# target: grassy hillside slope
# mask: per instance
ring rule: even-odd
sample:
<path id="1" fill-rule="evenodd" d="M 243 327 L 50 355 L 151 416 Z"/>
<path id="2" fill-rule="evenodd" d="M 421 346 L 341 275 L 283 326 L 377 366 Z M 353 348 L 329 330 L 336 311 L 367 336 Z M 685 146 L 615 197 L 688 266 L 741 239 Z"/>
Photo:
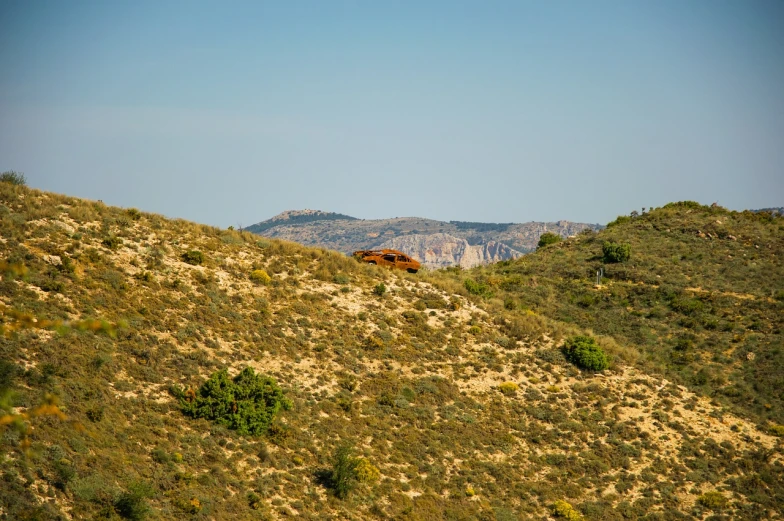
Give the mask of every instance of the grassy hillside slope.
<path id="1" fill-rule="evenodd" d="M 532 309 L 556 320 L 588 328 L 636 350 L 626 355 L 639 355 L 642 367 L 659 372 L 723 404 L 731 404 L 734 411 L 761 423 L 784 423 L 784 345 L 782 334 L 784 318 L 784 220 L 764 213 L 738 212 L 688 203 L 671 204 L 633 219 L 621 217 L 598 234 L 589 233 L 542 249 L 517 261 L 501 263 L 468 273 L 451 275 L 462 280 L 468 278 L 487 285 L 498 299 L 505 301 L 507 307 Z M 626 262 L 604 263 L 603 246 L 607 241 L 631 245 L 631 258 Z M 604 268 L 602 285 L 596 288 L 596 271 Z"/>
<path id="2" fill-rule="evenodd" d="M 600 338 L 615 355 L 615 366 L 601 374 L 585 373 L 564 362 L 558 348 L 562 338 L 582 330 L 538 315 L 439 290 L 421 277 L 362 265 L 340 254 L 138 212 L 0 183 L 0 314 L 4 334 L 0 339 L 0 518 L 9 519 L 357 519 L 524 519 L 572 515 L 595 519 L 701 519 L 716 514 L 751 519 L 782 517 L 784 478 L 780 439 L 672 382 L 643 373 L 617 356 L 628 349 Z M 224 378 L 209 396 L 203 384 L 224 369 L 231 378 L 248 368 L 274 379 L 253 392 L 285 405 L 275 414 L 251 416 L 260 435 L 240 434 L 225 424 L 192 416 L 200 403 L 231 422 L 245 418 L 245 403 L 238 394 L 216 399 L 234 385 Z M 34 321 L 32 317 L 70 322 L 70 329 Z"/>

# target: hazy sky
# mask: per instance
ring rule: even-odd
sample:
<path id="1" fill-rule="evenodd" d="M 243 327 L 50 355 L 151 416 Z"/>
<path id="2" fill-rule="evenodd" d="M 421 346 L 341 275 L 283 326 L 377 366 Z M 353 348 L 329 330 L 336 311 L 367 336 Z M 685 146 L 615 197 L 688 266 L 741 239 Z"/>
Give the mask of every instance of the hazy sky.
<path id="1" fill-rule="evenodd" d="M 33 187 L 221 226 L 253 224 L 286 209 L 319 208 L 366 218 L 405 216 L 495 222 L 564 219 L 603 223 L 632 210 L 687 199 L 739 209 L 784 205 L 784 2 L 779 0 L 523 1 L 255 1 L 251 2 L 0 0 L 0 170 L 22 170 Z"/>

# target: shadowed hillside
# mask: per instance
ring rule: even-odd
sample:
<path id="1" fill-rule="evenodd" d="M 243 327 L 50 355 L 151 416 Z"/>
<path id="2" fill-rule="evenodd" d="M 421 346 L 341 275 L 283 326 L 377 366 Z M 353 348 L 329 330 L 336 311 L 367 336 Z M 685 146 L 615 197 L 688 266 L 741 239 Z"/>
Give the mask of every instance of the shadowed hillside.
<path id="1" fill-rule="evenodd" d="M 360 264 L 342 254 L 259 237 L 0 183 L 0 451 L 1 455 L 0 517 L 11 519 L 467 519 L 702 519 L 715 514 L 750 519 L 781 516 L 784 480 L 779 432 L 732 414 L 716 402 L 669 379 L 645 373 L 633 363 L 636 339 L 623 344 L 624 325 L 596 329 L 599 348 L 584 351 L 610 366 L 598 372 L 578 368 L 581 353 L 560 346 L 589 344 L 581 317 L 558 311 L 557 299 L 578 296 L 556 291 L 584 278 L 587 295 L 599 240 L 589 235 L 551 247 L 531 259 L 471 272 L 412 275 Z M 751 286 L 779 276 L 762 277 L 750 263 L 764 260 L 761 249 L 731 250 L 733 257 L 747 252 L 748 288 L 721 283 L 680 268 L 685 252 L 664 245 L 671 263 L 638 284 L 633 275 L 652 270 L 645 263 L 607 268 L 611 282 L 599 294 L 615 298 L 615 292 L 682 273 L 709 295 L 740 292 L 779 307 L 777 296 Z M 732 326 L 759 324 L 743 341 L 772 347 L 775 336 L 769 313 L 750 308 Z M 633 239 L 635 227 L 658 226 L 653 216 L 602 233 Z M 702 292 L 683 292 L 677 298 L 702 300 Z M 503 284 L 512 303 L 495 300 Z M 730 248 L 747 247 L 748 238 L 740 235 Z M 691 235 L 693 230 L 671 230 L 665 233 Z M 634 240 L 632 260 L 643 250 Z"/>

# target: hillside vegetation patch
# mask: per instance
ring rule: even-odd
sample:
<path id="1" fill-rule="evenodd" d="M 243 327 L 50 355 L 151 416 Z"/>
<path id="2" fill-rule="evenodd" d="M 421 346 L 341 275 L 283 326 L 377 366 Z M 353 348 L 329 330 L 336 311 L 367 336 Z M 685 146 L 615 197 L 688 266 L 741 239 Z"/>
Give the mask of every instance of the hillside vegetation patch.
<path id="1" fill-rule="evenodd" d="M 183 412 L 195 418 L 204 418 L 226 426 L 231 429 L 236 430 L 239 434 L 256 436 L 264 434 L 268 431 L 279 411 L 290 409 L 292 405 L 274 379 L 263 375 L 256 374 L 252 368 L 247 367 L 233 378 L 229 378 L 227 370 L 223 369 L 215 373 L 195 392 L 191 391 L 179 392 Z"/>

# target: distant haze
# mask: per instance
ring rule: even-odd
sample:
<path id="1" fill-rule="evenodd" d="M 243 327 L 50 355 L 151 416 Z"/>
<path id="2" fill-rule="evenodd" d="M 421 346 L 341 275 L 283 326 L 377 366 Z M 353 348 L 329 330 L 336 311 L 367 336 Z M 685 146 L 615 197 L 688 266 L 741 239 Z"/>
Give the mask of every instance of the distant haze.
<path id="1" fill-rule="evenodd" d="M 720 0 L 548 2 L 410 2 L 300 1 L 294 2 L 54 1 L 0 0 L 0 170 L 22 170 L 34 187 L 222 226 L 252 224 L 285 210 L 309 207 L 368 219 L 407 216 L 482 222 L 572 221 L 605 223 L 620 214 L 685 198 L 737 209 L 782 206 L 784 189 L 784 2 Z"/>

